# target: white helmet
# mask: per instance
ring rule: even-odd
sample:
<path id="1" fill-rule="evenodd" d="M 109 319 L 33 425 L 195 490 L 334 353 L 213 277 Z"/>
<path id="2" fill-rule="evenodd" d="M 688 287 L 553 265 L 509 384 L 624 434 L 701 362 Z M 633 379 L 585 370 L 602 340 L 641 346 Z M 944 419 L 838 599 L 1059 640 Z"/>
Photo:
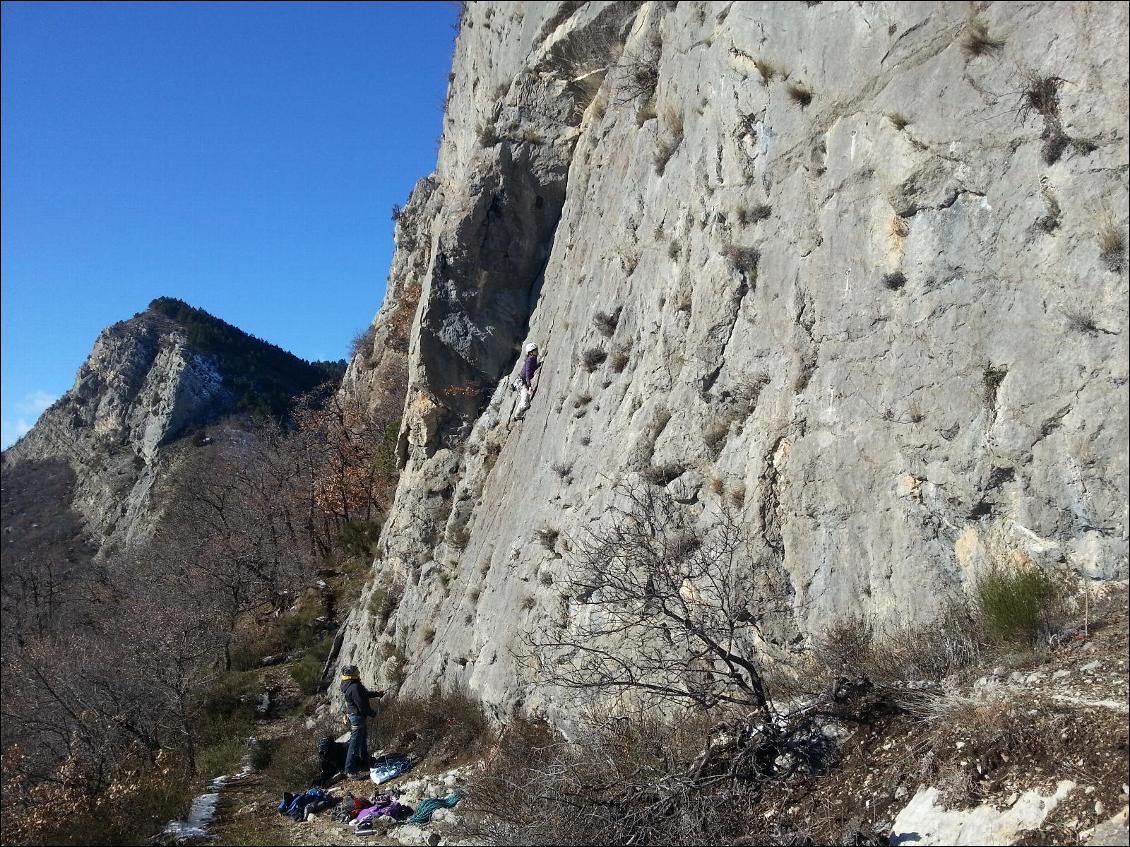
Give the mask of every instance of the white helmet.
<path id="1" fill-rule="evenodd" d="M 538 348 L 536 344 L 532 342 L 525 344 L 524 353 L 528 355 L 529 353 L 537 352 Z"/>

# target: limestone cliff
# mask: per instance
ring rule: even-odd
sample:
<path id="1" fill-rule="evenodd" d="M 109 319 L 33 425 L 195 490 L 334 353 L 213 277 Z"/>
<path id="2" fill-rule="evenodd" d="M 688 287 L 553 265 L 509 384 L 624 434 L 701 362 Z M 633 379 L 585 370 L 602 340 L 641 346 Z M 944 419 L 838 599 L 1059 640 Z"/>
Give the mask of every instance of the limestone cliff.
<path id="1" fill-rule="evenodd" d="M 44 412 L 34 428 L 3 454 L 4 467 L 25 462 L 66 463 L 74 473 L 72 504 L 58 503 L 61 511 L 71 506 L 82 518 L 100 549 L 131 544 L 147 537 L 159 519 L 160 506 L 154 499 L 175 458 L 167 447 L 183 435 L 233 412 L 278 406 L 327 378 L 322 370 L 179 301 L 159 297 L 146 311 L 108 327 L 99 335 L 72 388 Z"/>
<path id="2" fill-rule="evenodd" d="M 520 704 L 551 709 L 519 650 L 525 633 L 571 624 L 570 602 L 554 585 L 569 563 L 568 540 L 600 521 L 616 478 L 652 467 L 706 521 L 723 497 L 738 505 L 762 555 L 786 574 L 796 601 L 796 638 L 805 638 L 838 614 L 927 618 L 987 560 L 1018 557 L 1108 580 L 1127 575 L 1127 10 L 1119 3 L 466 3 L 456 48 L 438 164 L 401 212 L 389 292 L 369 346 L 350 366 L 345 390 L 376 394 L 384 374 L 406 371 L 408 384 L 400 448 L 403 471 L 371 582 L 350 618 L 340 659 L 421 692 L 436 683 L 466 685 L 501 712 Z M 507 426 L 514 399 L 507 386 L 524 340 L 536 340 L 547 354 L 536 399 L 523 421 Z"/>

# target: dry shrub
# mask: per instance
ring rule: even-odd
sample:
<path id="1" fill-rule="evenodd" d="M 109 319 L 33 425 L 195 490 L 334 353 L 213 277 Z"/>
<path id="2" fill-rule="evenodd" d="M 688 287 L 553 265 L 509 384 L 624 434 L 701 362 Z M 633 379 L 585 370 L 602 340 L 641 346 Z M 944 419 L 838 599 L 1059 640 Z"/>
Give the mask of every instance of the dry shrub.
<path id="1" fill-rule="evenodd" d="M 882 285 L 889 290 L 893 291 L 897 291 L 905 287 L 907 281 L 905 275 L 899 271 L 884 274 L 880 281 Z"/>
<path id="2" fill-rule="evenodd" d="M 113 773 L 97 775 L 96 782 L 107 781 L 102 790 L 96 790 L 91 774 L 85 773 L 76 760 L 66 760 L 54 771 L 52 781 L 34 784 L 22 776 L 21 753 L 16 745 L 4 751 L 3 810 L 3 844 L 142 844 L 169 821 L 183 815 L 190 801 L 193 783 L 186 772 L 171 762 L 171 758 L 159 753 L 156 765 L 142 764 L 132 759 L 119 764 Z"/>
<path id="3" fill-rule="evenodd" d="M 479 755 L 493 743 L 493 731 L 480 703 L 464 689 L 458 688 L 445 692 L 436 689 L 429 698 L 399 697 L 377 707 L 378 714 L 373 725 L 371 746 L 392 750 L 421 759 L 428 759 L 441 766 L 462 757 Z"/>
<path id="4" fill-rule="evenodd" d="M 304 725 L 297 726 L 286 735 L 268 744 L 263 758 L 269 757 L 266 764 L 262 769 L 262 779 L 264 788 L 273 795 L 281 796 L 285 792 L 298 793 L 311 786 L 320 775 L 318 744 L 321 738 L 327 735 L 336 735 L 344 731 L 344 723 L 334 725 L 330 724 L 308 730 Z"/>
<path id="5" fill-rule="evenodd" d="M 619 307 L 611 313 L 600 312 L 596 312 L 593 318 L 593 324 L 601 335 L 605 337 L 611 337 L 617 328 L 621 312 L 621 307 Z"/>
<path id="6" fill-rule="evenodd" d="M 864 677 L 876 684 L 893 686 L 897 690 L 903 682 L 937 680 L 980 661 L 982 654 L 977 621 L 955 600 L 950 602 L 939 617 L 930 624 L 894 623 L 879 631 L 862 616 L 848 616 L 833 622 L 815 644 L 815 658 L 828 676 Z"/>
<path id="7" fill-rule="evenodd" d="M 669 723 L 639 715 L 591 715 L 568 741 L 542 723 L 519 719 L 507 725 L 483 770 L 471 778 L 466 806 L 468 834 L 487 843 L 503 845 L 660 844 L 729 844 L 751 831 L 757 796 L 756 784 L 723 776 L 696 787 L 688 778 L 719 716 L 689 711 Z"/>
<path id="8" fill-rule="evenodd" d="M 350 358 L 355 359 L 361 356 L 366 364 L 371 364 L 371 357 L 376 331 L 376 325 L 371 325 L 355 334 L 351 341 L 350 348 Z"/>
<path id="9" fill-rule="evenodd" d="M 553 527 L 546 525 L 535 531 L 535 536 L 541 545 L 547 550 L 552 551 L 555 549 L 557 541 L 560 535 L 560 531 Z"/>
<path id="10" fill-rule="evenodd" d="M 761 254 L 757 248 L 730 244 L 723 248 L 722 253 L 729 261 L 732 267 L 749 280 L 756 282 L 757 269 Z"/>
<path id="11" fill-rule="evenodd" d="M 630 360 L 630 356 L 626 348 L 621 347 L 613 350 L 610 360 L 610 366 L 615 373 L 620 373 L 624 371 Z"/>
<path id="12" fill-rule="evenodd" d="M 684 473 L 685 469 L 681 464 L 673 462 L 658 464 L 651 464 L 640 473 L 646 482 L 659 487 L 665 487 Z"/>
<path id="13" fill-rule="evenodd" d="M 753 223 L 757 223 L 770 217 L 772 213 L 772 207 L 766 204 L 756 204 L 751 207 L 742 207 L 737 210 L 737 218 L 739 223 L 744 226 Z"/>
<path id="14" fill-rule="evenodd" d="M 714 419 L 708 423 L 703 432 L 703 438 L 708 449 L 713 457 L 717 458 L 723 448 L 730 429 L 730 423 L 728 420 Z"/>
<path id="15" fill-rule="evenodd" d="M 594 372 L 597 367 L 604 362 L 607 357 L 607 353 L 600 348 L 594 348 L 585 349 L 581 356 L 581 363 L 585 370 L 590 373 Z"/>

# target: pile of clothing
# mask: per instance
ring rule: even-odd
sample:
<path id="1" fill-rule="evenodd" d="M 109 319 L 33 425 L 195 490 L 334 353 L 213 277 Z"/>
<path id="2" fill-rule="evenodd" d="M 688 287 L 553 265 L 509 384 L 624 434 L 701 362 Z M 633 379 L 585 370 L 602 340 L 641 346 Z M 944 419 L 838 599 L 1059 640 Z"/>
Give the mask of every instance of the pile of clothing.
<path id="1" fill-rule="evenodd" d="M 282 801 L 278 805 L 278 812 L 298 822 L 306 821 L 309 816 L 335 806 L 338 802 L 338 798 L 332 794 L 316 787 L 312 787 L 299 794 L 284 793 Z"/>
<path id="2" fill-rule="evenodd" d="M 287 816 L 298 822 L 306 821 L 312 815 L 335 806 L 334 820 L 354 827 L 358 836 L 384 833 L 392 826 L 400 823 L 423 824 L 428 823 L 435 812 L 441 809 L 454 807 L 465 795 L 463 791 L 455 791 L 442 798 L 430 798 L 423 800 L 417 809 L 399 802 L 399 794 L 395 792 L 378 794 L 371 797 L 356 797 L 348 792 L 343 799 L 318 787 L 312 787 L 299 794 L 285 793 L 278 807 L 279 813 Z"/>
<path id="3" fill-rule="evenodd" d="M 383 830 L 394 824 L 406 820 L 412 816 L 414 811 L 411 807 L 400 803 L 395 794 L 380 794 L 367 798 L 355 797 L 351 794 L 347 794 L 344 802 L 334 815 L 336 821 L 354 826 L 358 835 L 364 835 Z"/>

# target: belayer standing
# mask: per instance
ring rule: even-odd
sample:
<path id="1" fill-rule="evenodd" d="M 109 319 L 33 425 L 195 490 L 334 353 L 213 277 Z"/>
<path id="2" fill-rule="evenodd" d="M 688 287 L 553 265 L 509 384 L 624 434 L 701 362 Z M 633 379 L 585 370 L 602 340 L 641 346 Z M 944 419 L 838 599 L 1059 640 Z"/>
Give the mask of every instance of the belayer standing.
<path id="1" fill-rule="evenodd" d="M 377 715 L 370 701 L 382 696 L 384 692 L 370 692 L 360 680 L 359 669 L 354 665 L 347 665 L 341 671 L 341 689 L 345 705 L 345 719 L 350 727 L 350 738 L 346 757 L 345 770 L 350 777 L 356 778 L 367 777 L 370 760 L 367 744 L 368 721 Z"/>

